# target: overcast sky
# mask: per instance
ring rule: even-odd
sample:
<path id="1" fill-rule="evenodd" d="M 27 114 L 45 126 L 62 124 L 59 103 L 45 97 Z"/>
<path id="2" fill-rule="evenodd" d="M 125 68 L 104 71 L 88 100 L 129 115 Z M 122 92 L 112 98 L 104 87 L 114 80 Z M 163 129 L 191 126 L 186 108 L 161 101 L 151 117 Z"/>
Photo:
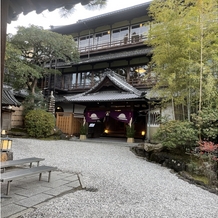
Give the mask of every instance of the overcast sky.
<path id="1" fill-rule="evenodd" d="M 39 26 L 43 26 L 44 29 L 50 29 L 51 24 L 52 26 L 66 25 L 74 23 L 81 19 L 91 17 L 113 11 L 139 4 L 151 1 L 152 0 L 126 0 L 128 1 L 120 0 L 108 0 L 107 6 L 103 9 L 99 10 L 86 10 L 79 4 L 75 6 L 75 10 L 74 13 L 66 18 L 61 18 L 60 14 L 59 14 L 58 10 L 56 10 L 52 12 L 45 11 L 41 14 L 37 15 L 34 11 L 30 13 L 25 16 L 23 16 L 23 14 L 20 15 L 17 21 L 12 21 L 11 24 L 8 24 L 7 29 L 7 33 L 17 34 L 16 33 L 16 27 L 19 26 L 23 26 L 27 27 L 31 24 L 33 24 Z"/>

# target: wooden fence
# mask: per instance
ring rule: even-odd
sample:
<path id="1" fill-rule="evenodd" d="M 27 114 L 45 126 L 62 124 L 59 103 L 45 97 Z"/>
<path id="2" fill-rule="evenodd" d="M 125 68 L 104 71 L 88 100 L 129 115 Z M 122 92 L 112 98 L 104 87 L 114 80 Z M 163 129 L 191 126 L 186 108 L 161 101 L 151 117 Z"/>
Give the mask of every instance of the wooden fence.
<path id="1" fill-rule="evenodd" d="M 14 107 L 13 105 L 12 110 L 14 110 L 13 114 L 12 112 L 11 123 L 11 128 L 25 127 L 24 126 L 24 120 L 23 111 L 24 107 L 22 106 L 18 107 Z"/>
<path id="2" fill-rule="evenodd" d="M 56 115 L 56 125 L 63 133 L 71 135 L 79 135 L 81 126 L 83 122 L 83 118 L 75 118 L 73 114 L 74 113 L 68 112 L 57 112 Z"/>

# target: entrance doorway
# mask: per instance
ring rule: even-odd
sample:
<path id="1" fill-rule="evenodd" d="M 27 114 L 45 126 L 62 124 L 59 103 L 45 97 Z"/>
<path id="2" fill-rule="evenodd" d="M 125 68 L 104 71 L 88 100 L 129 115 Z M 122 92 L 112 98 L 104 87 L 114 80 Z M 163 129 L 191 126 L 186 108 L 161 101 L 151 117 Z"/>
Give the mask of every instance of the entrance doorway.
<path id="1" fill-rule="evenodd" d="M 108 116 L 107 118 L 106 116 L 103 122 L 103 125 L 104 129 L 103 136 L 118 137 L 126 137 L 126 126 L 127 124 L 118 120 L 113 119 L 113 118 Z"/>

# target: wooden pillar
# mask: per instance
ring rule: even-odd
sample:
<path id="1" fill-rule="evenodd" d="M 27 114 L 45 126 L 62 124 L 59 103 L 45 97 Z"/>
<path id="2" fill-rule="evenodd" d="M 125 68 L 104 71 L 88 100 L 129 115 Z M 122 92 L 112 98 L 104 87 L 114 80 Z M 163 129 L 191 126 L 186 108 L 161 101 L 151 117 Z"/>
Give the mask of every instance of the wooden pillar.
<path id="1" fill-rule="evenodd" d="M 2 93 L 3 89 L 4 73 L 4 60 L 5 56 L 6 40 L 7 23 L 8 11 L 8 0 L 1 0 L 1 80 L 0 97 L 0 103 L 2 103 Z M 2 129 L 2 108 L 1 110 L 1 118 L 0 133 Z"/>

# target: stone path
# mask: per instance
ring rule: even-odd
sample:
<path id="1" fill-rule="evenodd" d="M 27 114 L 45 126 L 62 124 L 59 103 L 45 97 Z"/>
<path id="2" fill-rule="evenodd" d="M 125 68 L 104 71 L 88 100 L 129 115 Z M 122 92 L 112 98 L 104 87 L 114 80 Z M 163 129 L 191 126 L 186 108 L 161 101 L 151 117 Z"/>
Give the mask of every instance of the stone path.
<path id="1" fill-rule="evenodd" d="M 18 180 L 12 181 L 9 196 L 5 196 L 4 193 L 6 193 L 7 183 L 1 183 L 1 194 L 2 195 L 1 202 L 1 217 L 4 218 L 8 217 L 13 218 L 17 217 L 22 214 L 28 212 L 37 208 L 47 201 L 59 196 L 64 195 L 62 194 L 73 192 L 80 189 L 84 188 L 82 181 L 81 175 L 80 175 L 58 171 L 52 171 L 51 176 L 51 180 L 48 184 L 47 179 L 47 173 L 42 174 L 42 179 L 40 182 L 38 179 L 38 175 L 35 175 L 24 178 Z"/>

